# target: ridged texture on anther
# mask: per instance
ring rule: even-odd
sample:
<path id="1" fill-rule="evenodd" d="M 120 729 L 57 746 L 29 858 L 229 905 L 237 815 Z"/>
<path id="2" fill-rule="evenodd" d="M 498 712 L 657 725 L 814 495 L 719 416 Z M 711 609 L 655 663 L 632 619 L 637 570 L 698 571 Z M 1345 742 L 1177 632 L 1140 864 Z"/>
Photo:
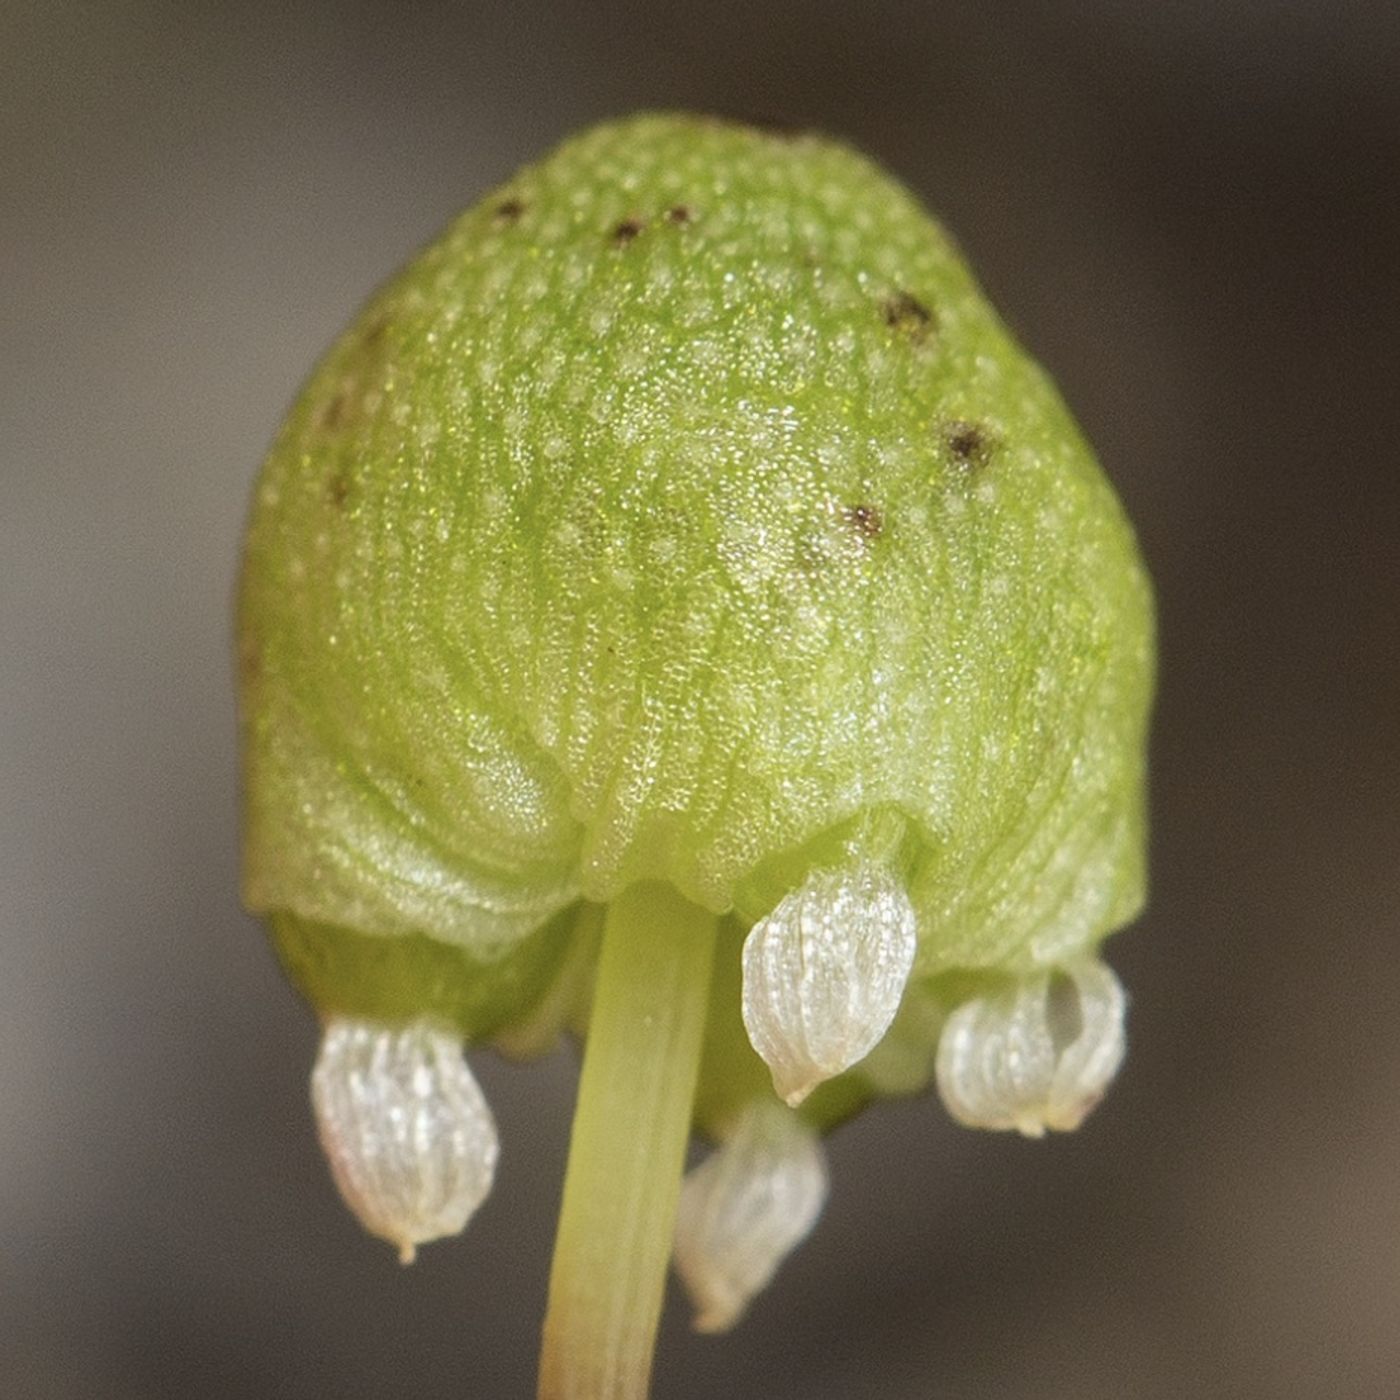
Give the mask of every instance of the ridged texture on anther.
<path id="1" fill-rule="evenodd" d="M 398 1246 L 403 1263 L 412 1262 L 417 1245 L 461 1231 L 490 1191 L 499 1148 L 494 1120 L 455 1037 L 422 1022 L 399 1028 L 334 1017 L 326 1024 L 312 1080 L 312 1096 L 321 1142 L 341 1194 L 366 1230 Z"/>
<path id="2" fill-rule="evenodd" d="M 751 1043 L 772 1071 L 775 1091 L 792 1106 L 801 1102 L 817 1085 L 862 1060 L 881 1039 L 895 1017 L 913 962 L 917 940 L 915 915 L 902 882 L 882 869 L 818 871 L 753 927 L 744 945 L 742 1014 Z"/>
<path id="3" fill-rule="evenodd" d="M 724 1143 L 686 1176 L 682 1184 L 675 1236 L 675 1265 L 695 1308 L 694 1327 L 700 1332 L 721 1332 L 733 1327 L 755 1295 L 767 1285 L 784 1259 L 810 1233 L 824 1206 L 829 1186 L 824 1153 L 816 1134 L 795 1113 L 770 1100 L 754 1100 L 744 1109 Z"/>
<path id="4" fill-rule="evenodd" d="M 937 1057 L 937 1083 L 949 1114 L 967 1126 L 995 1129 L 1014 1129 L 1029 1137 L 1040 1137 L 1046 1129 L 1075 1130 L 1101 1098 L 1123 1059 L 1125 996 L 1113 971 L 1096 958 L 1084 957 L 1048 973 L 1032 975 L 995 994 L 973 998 L 957 1009 L 944 1024 Z"/>

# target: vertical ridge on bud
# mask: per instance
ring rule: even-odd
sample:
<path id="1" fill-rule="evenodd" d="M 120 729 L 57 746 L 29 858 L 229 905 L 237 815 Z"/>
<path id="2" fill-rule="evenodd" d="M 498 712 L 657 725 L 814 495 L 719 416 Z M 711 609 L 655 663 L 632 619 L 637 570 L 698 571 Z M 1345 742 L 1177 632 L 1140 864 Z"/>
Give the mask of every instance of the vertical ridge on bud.
<path id="1" fill-rule="evenodd" d="M 311 1094 L 321 1143 L 343 1199 L 367 1231 L 398 1246 L 402 1263 L 412 1263 L 417 1245 L 460 1232 L 490 1191 L 499 1149 L 495 1122 L 455 1036 L 421 1020 L 396 1028 L 353 1018 L 328 1018 L 311 1082 Z"/>
<path id="2" fill-rule="evenodd" d="M 817 1085 L 861 1060 L 882 1038 L 896 1015 L 916 950 L 916 918 L 904 884 L 887 870 L 865 865 L 855 870 L 814 872 L 751 929 L 743 949 L 743 1020 L 753 1047 L 771 1069 L 776 1092 L 792 1107 L 800 1103 Z"/>
<path id="3" fill-rule="evenodd" d="M 939 1044 L 936 1073 L 940 1094 L 950 1114 L 965 1125 L 999 1130 L 1014 1129 L 1029 1137 L 1041 1137 L 1046 1129 L 1065 1131 L 1076 1129 L 1101 1098 L 1123 1059 L 1126 998 L 1114 972 L 1096 957 L 1082 957 L 1055 969 L 1023 978 L 1007 989 L 964 1002 L 946 1021 Z"/>
<path id="4" fill-rule="evenodd" d="M 769 1282 L 782 1261 L 808 1235 L 822 1211 L 829 1190 L 825 1155 L 816 1133 L 791 1110 L 764 1098 L 748 1103 L 724 1143 L 683 1179 L 674 1242 L 674 1263 L 695 1308 L 694 1329 L 712 1334 L 728 1330 L 738 1321 L 750 1302 Z"/>

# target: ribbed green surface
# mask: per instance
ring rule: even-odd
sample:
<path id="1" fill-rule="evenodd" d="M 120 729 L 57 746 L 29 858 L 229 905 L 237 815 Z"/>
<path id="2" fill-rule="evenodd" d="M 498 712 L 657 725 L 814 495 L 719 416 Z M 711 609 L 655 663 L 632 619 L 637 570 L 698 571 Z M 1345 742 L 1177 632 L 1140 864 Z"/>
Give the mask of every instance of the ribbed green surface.
<path id="1" fill-rule="evenodd" d="M 1150 594 L 1126 521 L 1053 387 L 1008 337 L 947 238 L 899 184 L 844 146 L 695 118 L 651 115 L 588 131 L 475 206 L 370 303 L 308 382 L 263 470 L 251 523 L 240 610 L 247 793 L 246 895 L 252 907 L 372 934 L 422 933 L 491 960 L 577 896 L 604 902 L 638 879 L 665 879 L 694 902 L 750 920 L 767 911 L 818 855 L 876 838 L 899 853 L 920 918 L 920 973 L 1049 962 L 1102 936 L 1137 911 L 1143 890 L 1143 741 L 1152 670 Z"/>

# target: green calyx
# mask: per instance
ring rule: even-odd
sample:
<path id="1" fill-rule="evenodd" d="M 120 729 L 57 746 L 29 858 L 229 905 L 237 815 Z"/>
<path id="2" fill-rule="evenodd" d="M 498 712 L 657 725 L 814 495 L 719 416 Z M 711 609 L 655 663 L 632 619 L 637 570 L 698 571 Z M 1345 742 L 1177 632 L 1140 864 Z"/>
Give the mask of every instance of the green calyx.
<path id="1" fill-rule="evenodd" d="M 817 869 L 870 860 L 898 874 L 918 922 L 912 977 L 886 1045 L 818 1090 L 802 1111 L 825 1127 L 873 1096 L 926 1083 L 943 1012 L 972 988 L 1051 967 L 1089 949 L 1138 911 L 1144 895 L 1143 748 L 1153 669 L 1150 593 L 1128 524 L 1055 390 L 992 313 L 949 239 L 900 185 L 843 145 L 688 116 L 644 116 L 585 132 L 472 208 L 372 300 L 310 378 L 262 471 L 248 537 L 239 619 L 249 907 L 269 916 L 287 971 L 320 1010 L 395 1021 L 425 1016 L 518 1051 L 545 1048 L 560 1028 L 584 1029 L 603 907 L 640 882 L 659 881 L 720 920 L 695 1112 L 714 1131 L 768 1081 L 740 1023 L 738 958 L 745 932 Z"/>

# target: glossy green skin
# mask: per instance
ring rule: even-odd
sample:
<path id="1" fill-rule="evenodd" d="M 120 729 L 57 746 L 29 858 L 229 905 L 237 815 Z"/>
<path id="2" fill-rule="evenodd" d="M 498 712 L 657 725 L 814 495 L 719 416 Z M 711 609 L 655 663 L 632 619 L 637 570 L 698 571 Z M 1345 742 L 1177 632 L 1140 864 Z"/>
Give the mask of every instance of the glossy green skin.
<path id="1" fill-rule="evenodd" d="M 946 236 L 899 184 L 842 145 L 692 117 L 645 116 L 587 131 L 468 211 L 371 301 L 305 386 L 263 470 L 249 532 L 239 616 L 247 812 L 246 900 L 278 918 L 283 946 L 335 942 L 337 928 L 380 939 L 420 934 L 449 946 L 475 991 L 451 1017 L 472 1037 L 525 1014 L 563 945 L 534 932 L 581 897 L 601 903 L 635 880 L 659 878 L 741 926 L 762 915 L 816 863 L 876 854 L 904 870 L 920 921 L 916 988 L 961 970 L 1023 971 L 1091 946 L 1138 911 L 1143 897 L 1144 734 L 1153 672 L 1151 598 L 1128 523 L 1051 383 L 1007 335 Z M 375 972 L 324 972 L 350 954 L 287 961 L 318 1005 L 374 1003 Z M 397 954 L 395 1008 L 413 1001 L 410 941 Z"/>

